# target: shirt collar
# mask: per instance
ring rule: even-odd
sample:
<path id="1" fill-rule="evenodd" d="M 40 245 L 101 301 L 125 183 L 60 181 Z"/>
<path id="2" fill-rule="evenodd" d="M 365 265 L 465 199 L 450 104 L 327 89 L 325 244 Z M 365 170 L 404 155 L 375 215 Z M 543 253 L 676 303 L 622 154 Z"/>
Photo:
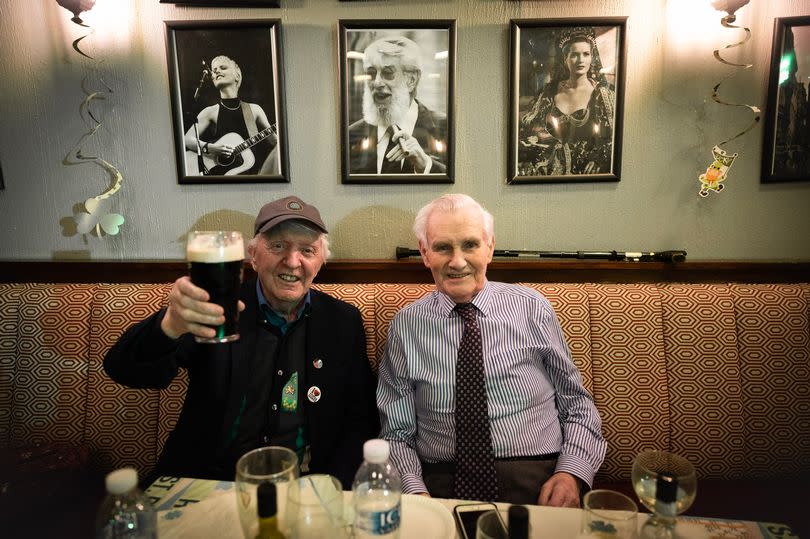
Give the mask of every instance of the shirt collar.
<path id="1" fill-rule="evenodd" d="M 259 278 L 256 281 L 256 290 L 259 308 L 266 321 L 274 326 L 279 328 L 284 332 L 291 325 L 302 318 L 304 314 L 309 312 L 311 308 L 311 292 L 309 289 L 298 307 L 295 318 L 292 322 L 288 321 L 284 316 L 273 309 L 270 305 L 263 293 Z"/>
<path id="2" fill-rule="evenodd" d="M 489 314 L 491 306 L 493 292 L 489 281 L 485 280 L 483 288 L 472 298 L 471 302 L 485 317 Z M 447 295 L 437 290 L 434 293 L 434 300 L 436 308 L 445 316 L 450 317 L 452 314 L 457 304 Z"/>

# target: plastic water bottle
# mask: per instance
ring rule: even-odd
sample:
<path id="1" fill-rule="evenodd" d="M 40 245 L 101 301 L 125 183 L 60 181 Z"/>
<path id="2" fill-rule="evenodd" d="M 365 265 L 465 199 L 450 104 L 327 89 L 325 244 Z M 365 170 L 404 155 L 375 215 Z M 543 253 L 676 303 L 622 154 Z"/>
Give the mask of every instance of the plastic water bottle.
<path id="1" fill-rule="evenodd" d="M 355 512 L 354 533 L 356 538 L 399 538 L 401 497 L 401 479 L 398 471 L 389 461 L 390 448 L 387 440 L 373 439 L 365 442 L 363 449 L 365 460 L 358 470 L 353 483 L 353 501 Z"/>
<path id="2" fill-rule="evenodd" d="M 96 519 L 96 538 L 101 539 L 156 539 L 157 533 L 156 512 L 146 496 L 138 487 L 138 474 L 134 468 L 123 468 L 107 474 L 105 481 L 106 489 L 108 493 L 101 505 Z"/>

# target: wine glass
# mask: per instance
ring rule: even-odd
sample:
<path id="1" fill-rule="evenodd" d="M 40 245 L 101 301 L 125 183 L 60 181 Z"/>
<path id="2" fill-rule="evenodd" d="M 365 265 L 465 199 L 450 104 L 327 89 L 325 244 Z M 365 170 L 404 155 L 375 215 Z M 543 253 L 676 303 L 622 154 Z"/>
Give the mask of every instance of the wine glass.
<path id="1" fill-rule="evenodd" d="M 258 514 L 257 491 L 259 484 L 266 482 L 275 483 L 277 491 L 277 510 L 280 530 L 285 531 L 284 513 L 288 484 L 298 477 L 298 458 L 294 451 L 284 447 L 272 446 L 255 449 L 245 454 L 237 461 L 235 486 L 236 500 L 239 518 L 245 539 L 254 539 L 257 535 L 259 527 Z"/>
<path id="2" fill-rule="evenodd" d="M 645 525 L 642 531 L 642 538 L 669 539 L 674 537 L 673 531 L 676 523 L 675 517 L 690 507 L 696 497 L 697 483 L 695 469 L 686 459 L 668 451 L 647 450 L 640 453 L 634 460 L 632 470 L 632 483 L 635 491 L 641 501 L 653 514 Z"/>

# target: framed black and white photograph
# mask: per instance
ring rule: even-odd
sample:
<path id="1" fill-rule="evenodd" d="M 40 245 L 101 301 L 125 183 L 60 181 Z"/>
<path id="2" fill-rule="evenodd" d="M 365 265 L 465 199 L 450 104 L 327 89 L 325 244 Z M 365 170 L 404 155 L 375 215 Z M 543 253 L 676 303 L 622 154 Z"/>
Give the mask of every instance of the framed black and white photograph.
<path id="1" fill-rule="evenodd" d="M 340 20 L 339 25 L 339 49 L 341 104 L 342 183 L 369 183 L 392 184 L 415 183 L 452 183 L 454 176 L 454 116 L 453 112 L 455 45 L 455 20 L 368 20 L 354 21 Z"/>
<path id="2" fill-rule="evenodd" d="M 243 20 L 238 22 L 226 21 L 166 21 L 169 76 L 173 117 L 173 126 L 179 183 L 221 183 L 288 182 L 287 131 L 285 122 L 280 25 L 279 20 Z"/>
<path id="3" fill-rule="evenodd" d="M 810 82 L 810 16 L 775 18 L 766 114 L 762 172 L 761 181 L 765 183 L 810 180 L 810 102 L 808 98 Z"/>
<path id="4" fill-rule="evenodd" d="M 511 20 L 510 89 L 508 183 L 577 182 L 620 181 L 622 117 L 624 88 L 626 17 L 619 18 Z"/>
<path id="5" fill-rule="evenodd" d="M 280 8 L 279 0 L 160 0 L 160 3 L 184 5 L 184 6 L 219 7 L 255 7 Z"/>

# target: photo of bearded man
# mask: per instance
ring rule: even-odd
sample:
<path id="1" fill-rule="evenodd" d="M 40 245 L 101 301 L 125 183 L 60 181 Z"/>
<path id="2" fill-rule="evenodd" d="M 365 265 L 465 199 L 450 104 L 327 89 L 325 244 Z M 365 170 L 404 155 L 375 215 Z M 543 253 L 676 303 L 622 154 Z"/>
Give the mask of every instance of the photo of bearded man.
<path id="1" fill-rule="evenodd" d="M 353 48 L 344 54 L 349 76 L 347 87 L 349 94 L 344 100 L 348 145 L 344 146 L 344 179 L 377 177 L 387 182 L 451 181 L 450 138 L 448 115 L 451 77 L 450 51 L 453 35 L 447 30 L 392 29 L 379 30 L 346 30 L 346 40 Z"/>

